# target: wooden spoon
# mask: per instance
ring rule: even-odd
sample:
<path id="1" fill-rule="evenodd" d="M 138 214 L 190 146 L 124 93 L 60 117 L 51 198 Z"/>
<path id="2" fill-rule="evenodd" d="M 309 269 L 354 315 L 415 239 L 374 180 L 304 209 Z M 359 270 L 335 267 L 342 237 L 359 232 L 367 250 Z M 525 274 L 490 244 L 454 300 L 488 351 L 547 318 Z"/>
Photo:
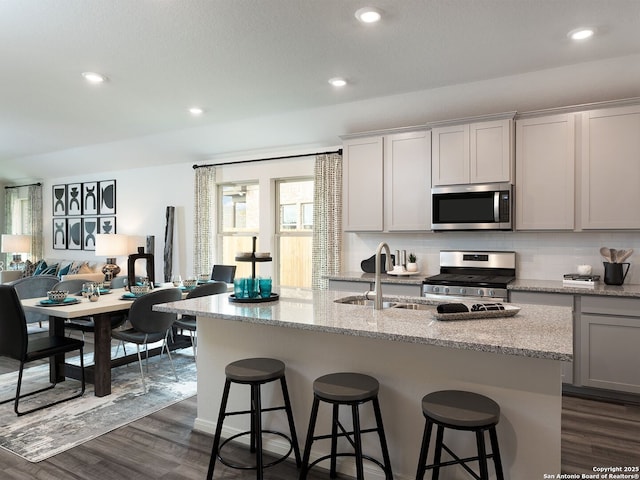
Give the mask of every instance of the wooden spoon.
<path id="1" fill-rule="evenodd" d="M 623 255 L 620 255 L 619 251 L 617 259 L 618 263 L 622 263 L 623 262 L 630 257 L 633 253 L 633 249 L 628 249 L 630 250 L 626 250 Z"/>
<path id="2" fill-rule="evenodd" d="M 610 248 L 610 254 L 611 262 L 613 263 L 617 263 L 617 250 L 613 248 Z"/>
<path id="3" fill-rule="evenodd" d="M 601 255 L 610 263 L 611 263 L 611 253 L 608 247 L 601 247 L 600 250 Z"/>

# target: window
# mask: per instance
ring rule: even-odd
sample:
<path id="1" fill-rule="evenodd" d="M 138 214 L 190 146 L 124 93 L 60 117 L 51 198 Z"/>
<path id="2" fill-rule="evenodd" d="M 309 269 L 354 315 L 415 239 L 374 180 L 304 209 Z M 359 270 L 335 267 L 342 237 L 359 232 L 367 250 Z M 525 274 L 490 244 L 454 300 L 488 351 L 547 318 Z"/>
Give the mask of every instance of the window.
<path id="1" fill-rule="evenodd" d="M 259 185 L 255 183 L 238 183 L 236 184 L 224 184 L 219 186 L 220 223 L 218 231 L 221 235 L 222 264 L 236 265 L 235 257 L 237 252 L 252 251 L 252 237 L 259 234 Z M 251 263 L 237 263 L 236 277 L 246 277 L 251 275 Z"/>
<path id="2" fill-rule="evenodd" d="M 311 255 L 313 220 L 313 191 L 314 183 L 312 179 L 283 180 L 277 181 L 277 240 L 279 264 L 278 268 L 279 282 L 281 286 L 305 288 L 311 288 L 311 272 L 312 266 Z"/>

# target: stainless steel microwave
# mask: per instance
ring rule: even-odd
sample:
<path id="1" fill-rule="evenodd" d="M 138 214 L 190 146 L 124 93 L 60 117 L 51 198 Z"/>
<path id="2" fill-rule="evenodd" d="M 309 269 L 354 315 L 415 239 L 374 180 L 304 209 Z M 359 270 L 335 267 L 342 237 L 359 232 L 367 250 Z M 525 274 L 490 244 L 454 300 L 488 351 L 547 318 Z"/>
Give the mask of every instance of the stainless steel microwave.
<path id="1" fill-rule="evenodd" d="M 491 184 L 459 185 L 432 187 L 432 230 L 439 231 L 462 230 L 513 230 L 513 185 L 506 183 L 493 183 Z"/>

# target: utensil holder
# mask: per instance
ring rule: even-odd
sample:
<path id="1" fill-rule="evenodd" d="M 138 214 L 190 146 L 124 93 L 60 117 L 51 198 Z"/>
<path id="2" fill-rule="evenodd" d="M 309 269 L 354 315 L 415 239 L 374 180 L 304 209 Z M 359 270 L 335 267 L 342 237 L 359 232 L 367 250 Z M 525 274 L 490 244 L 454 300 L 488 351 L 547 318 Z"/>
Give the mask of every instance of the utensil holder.
<path id="1" fill-rule="evenodd" d="M 615 263 L 603 262 L 604 268 L 604 283 L 608 285 L 622 285 L 626 277 L 630 267 L 630 263 Z M 626 265 L 626 269 L 622 268 Z"/>

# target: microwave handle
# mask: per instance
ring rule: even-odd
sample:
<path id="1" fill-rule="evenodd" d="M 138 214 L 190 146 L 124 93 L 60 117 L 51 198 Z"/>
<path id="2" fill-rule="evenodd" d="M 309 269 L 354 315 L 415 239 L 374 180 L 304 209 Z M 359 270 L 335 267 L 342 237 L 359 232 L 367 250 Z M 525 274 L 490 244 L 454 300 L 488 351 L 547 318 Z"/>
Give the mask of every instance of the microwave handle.
<path id="1" fill-rule="evenodd" d="M 499 224 L 500 220 L 500 192 L 495 190 L 494 195 L 494 222 Z"/>

